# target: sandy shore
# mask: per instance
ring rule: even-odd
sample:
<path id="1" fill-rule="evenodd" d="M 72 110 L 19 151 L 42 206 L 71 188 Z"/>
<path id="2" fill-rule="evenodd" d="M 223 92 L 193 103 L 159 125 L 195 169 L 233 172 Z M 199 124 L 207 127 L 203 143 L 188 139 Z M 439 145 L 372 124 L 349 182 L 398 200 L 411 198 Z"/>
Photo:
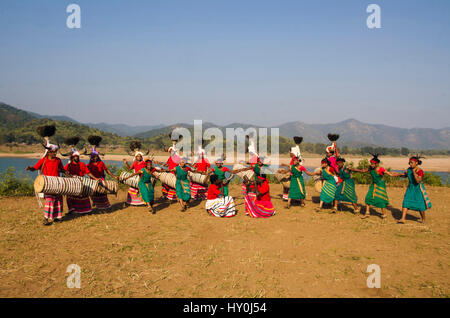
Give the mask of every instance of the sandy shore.
<path id="1" fill-rule="evenodd" d="M 431 157 L 423 160 L 422 168 L 426 171 L 450 172 L 450 157 Z M 381 157 L 383 167 L 389 167 L 395 170 L 402 170 L 408 167 L 408 157 Z M 23 154 L 5 153 L 0 153 L 0 158 L 4 157 L 15 158 L 24 158 L 39 159 L 42 155 L 42 153 L 27 153 Z M 322 158 L 321 156 L 305 156 L 305 166 L 310 167 L 314 167 L 319 166 Z M 104 160 L 120 161 L 124 159 L 131 160 L 131 156 L 123 154 L 107 154 L 101 158 Z M 160 161 L 166 161 L 168 157 L 167 155 L 155 155 L 153 159 Z M 348 162 L 352 161 L 356 164 L 364 157 L 347 157 Z M 288 164 L 291 159 L 285 156 L 280 156 L 280 163 Z"/>

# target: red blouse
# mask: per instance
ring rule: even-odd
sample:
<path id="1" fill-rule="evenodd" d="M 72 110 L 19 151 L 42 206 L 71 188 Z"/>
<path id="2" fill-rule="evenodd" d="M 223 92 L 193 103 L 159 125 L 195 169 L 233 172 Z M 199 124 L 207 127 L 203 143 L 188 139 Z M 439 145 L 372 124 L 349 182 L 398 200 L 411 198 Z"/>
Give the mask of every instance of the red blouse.
<path id="1" fill-rule="evenodd" d="M 89 174 L 90 172 L 86 165 L 82 162 L 81 161 L 77 163 L 73 162 L 67 164 L 64 168 L 69 174 L 79 176 L 84 176 L 85 174 Z"/>
<path id="2" fill-rule="evenodd" d="M 88 164 L 88 170 L 97 178 L 105 178 L 105 172 L 107 169 L 107 168 L 103 161 L 100 161 L 96 162 L 92 162 Z"/>
<path id="3" fill-rule="evenodd" d="M 43 157 L 45 158 L 42 158 L 35 164 L 33 168 L 36 170 L 40 170 L 42 167 L 42 171 L 43 175 L 50 176 L 60 176 L 60 171 L 65 169 L 64 168 L 61 159 L 60 159 L 56 157 L 52 159 L 52 160 L 47 157 Z"/>
<path id="4" fill-rule="evenodd" d="M 218 198 L 221 193 L 221 191 L 220 186 L 214 185 L 216 184 L 211 184 L 208 189 L 207 200 L 213 200 Z"/>
<path id="5" fill-rule="evenodd" d="M 201 172 L 206 172 L 211 165 L 210 164 L 206 159 L 202 159 L 201 161 L 195 163 L 194 165 L 200 173 Z"/>
<path id="6" fill-rule="evenodd" d="M 146 167 L 146 163 L 145 161 L 137 162 L 139 161 L 134 161 L 131 166 L 130 169 L 131 170 L 135 169 L 134 170 L 135 174 L 136 173 Z"/>

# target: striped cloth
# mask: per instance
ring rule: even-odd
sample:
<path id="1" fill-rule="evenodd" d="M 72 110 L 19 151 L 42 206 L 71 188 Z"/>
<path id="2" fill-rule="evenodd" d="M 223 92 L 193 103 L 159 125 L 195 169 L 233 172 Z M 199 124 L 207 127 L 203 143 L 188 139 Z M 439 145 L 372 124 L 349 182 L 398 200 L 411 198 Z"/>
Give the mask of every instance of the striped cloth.
<path id="1" fill-rule="evenodd" d="M 62 195 L 55 195 L 45 194 L 44 197 L 45 201 L 44 210 L 44 218 L 49 219 L 56 219 L 54 218 L 60 219 L 62 218 L 63 206 L 63 199 Z"/>
<path id="2" fill-rule="evenodd" d="M 275 215 L 275 210 L 273 205 L 271 201 L 257 201 L 257 197 L 255 193 L 250 193 L 245 196 L 245 204 L 246 214 L 254 218 L 267 218 L 272 216 Z"/>
<path id="3" fill-rule="evenodd" d="M 164 184 L 162 186 L 162 193 L 163 197 L 171 201 L 176 201 L 177 199 L 176 190 Z"/>
<path id="4" fill-rule="evenodd" d="M 111 206 L 111 205 L 106 194 L 96 194 L 91 197 L 92 199 L 93 206 L 101 210 L 110 208 Z"/>
<path id="5" fill-rule="evenodd" d="M 131 187 L 130 187 L 127 194 L 127 204 L 134 206 L 146 205 L 146 204 L 141 198 L 139 194 L 139 190 L 135 188 Z"/>
<path id="6" fill-rule="evenodd" d="M 193 182 L 191 182 L 190 185 L 191 194 L 191 198 L 194 200 L 203 200 L 207 198 L 207 194 L 208 190 L 207 187 L 204 186 L 200 184 Z"/>
<path id="7" fill-rule="evenodd" d="M 282 198 L 284 201 L 288 201 L 289 197 L 289 188 L 287 188 L 283 187 L 283 193 Z"/>
<path id="8" fill-rule="evenodd" d="M 223 197 L 211 200 L 207 200 L 205 206 L 206 210 L 214 216 L 217 217 L 232 217 L 236 215 L 235 203 L 234 202 L 233 198 L 230 196 L 225 196 L 227 197 Z"/>
<path id="9" fill-rule="evenodd" d="M 88 213 L 92 211 L 91 203 L 89 197 L 69 196 L 67 196 L 66 201 L 67 199 L 68 210 L 69 212 L 73 212 L 82 214 L 84 213 Z"/>
<path id="10" fill-rule="evenodd" d="M 424 184 L 421 181 L 420 185 L 420 189 L 423 195 L 426 207 L 428 208 L 426 209 L 430 209 L 432 206 L 431 202 L 426 192 Z"/>

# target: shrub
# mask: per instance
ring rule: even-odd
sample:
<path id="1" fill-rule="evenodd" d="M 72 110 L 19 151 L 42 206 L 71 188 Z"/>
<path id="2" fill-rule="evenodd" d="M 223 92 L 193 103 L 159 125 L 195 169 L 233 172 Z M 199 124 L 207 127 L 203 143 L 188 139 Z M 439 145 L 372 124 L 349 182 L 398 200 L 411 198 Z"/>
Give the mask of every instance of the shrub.
<path id="1" fill-rule="evenodd" d="M 21 177 L 17 176 L 14 167 L 9 167 L 6 171 L 0 174 L 0 196 L 30 196 L 34 195 L 34 189 L 32 184 L 29 178 L 25 177 Z"/>
<path id="2" fill-rule="evenodd" d="M 438 186 L 443 186 L 442 179 L 439 175 L 428 172 L 425 172 L 422 181 L 423 179 L 423 183 L 427 185 Z"/>

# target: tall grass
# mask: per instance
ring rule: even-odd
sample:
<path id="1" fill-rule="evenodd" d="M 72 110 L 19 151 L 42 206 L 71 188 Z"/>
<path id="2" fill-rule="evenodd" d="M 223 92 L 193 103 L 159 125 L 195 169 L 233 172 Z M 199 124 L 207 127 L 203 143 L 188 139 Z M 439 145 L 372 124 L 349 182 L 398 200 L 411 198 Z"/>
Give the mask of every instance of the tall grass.
<path id="1" fill-rule="evenodd" d="M 30 196 L 34 195 L 34 190 L 33 185 L 31 181 L 28 177 L 17 175 L 14 167 L 9 167 L 6 171 L 0 174 L 0 196 Z"/>

